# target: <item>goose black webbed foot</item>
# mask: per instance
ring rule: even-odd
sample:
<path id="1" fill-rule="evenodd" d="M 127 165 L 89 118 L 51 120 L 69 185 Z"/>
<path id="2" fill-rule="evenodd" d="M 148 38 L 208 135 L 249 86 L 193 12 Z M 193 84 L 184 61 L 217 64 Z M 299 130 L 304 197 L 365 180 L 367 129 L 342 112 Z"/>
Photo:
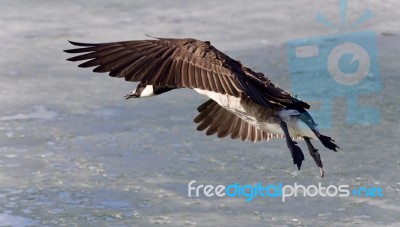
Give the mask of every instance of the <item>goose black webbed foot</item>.
<path id="1" fill-rule="evenodd" d="M 281 120 L 280 125 L 284 133 L 286 138 L 286 142 L 291 154 L 293 161 L 294 164 L 297 165 L 298 170 L 300 170 L 302 162 L 303 160 L 304 162 L 304 155 L 301 149 L 296 145 L 298 143 L 292 140 L 287 127 L 286 123 L 283 120 L 282 122 Z"/>
<path id="2" fill-rule="evenodd" d="M 322 161 L 319 152 L 318 154 L 318 149 L 314 148 L 309 138 L 308 137 L 304 137 L 304 139 L 306 143 L 310 154 L 313 158 L 315 162 L 319 168 L 321 178 L 322 177 L 324 177 L 324 174 Z"/>
<path id="3" fill-rule="evenodd" d="M 293 161 L 294 164 L 297 165 L 298 170 L 300 170 L 302 163 L 303 160 L 304 162 L 304 155 L 301 149 L 296 145 L 298 143 L 294 141 L 290 141 L 292 142 L 287 142 L 287 145 L 291 153 L 291 154 Z"/>

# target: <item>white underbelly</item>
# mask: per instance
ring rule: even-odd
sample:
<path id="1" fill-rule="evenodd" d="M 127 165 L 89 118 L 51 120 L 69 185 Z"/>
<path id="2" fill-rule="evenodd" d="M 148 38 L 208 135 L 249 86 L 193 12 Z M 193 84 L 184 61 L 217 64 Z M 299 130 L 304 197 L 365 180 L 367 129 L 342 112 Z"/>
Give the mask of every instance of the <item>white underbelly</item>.
<path id="1" fill-rule="evenodd" d="M 200 94 L 204 95 L 217 102 L 221 106 L 233 113 L 242 119 L 255 127 L 272 134 L 285 135 L 279 124 L 266 121 L 261 121 L 254 116 L 250 113 L 242 106 L 240 98 L 235 97 L 205 90 L 195 88 L 194 90 Z M 289 132 L 292 137 L 306 136 L 312 138 L 316 138 L 315 134 L 312 131 L 307 125 L 295 116 L 293 116 L 286 119 L 284 119 L 288 126 Z"/>

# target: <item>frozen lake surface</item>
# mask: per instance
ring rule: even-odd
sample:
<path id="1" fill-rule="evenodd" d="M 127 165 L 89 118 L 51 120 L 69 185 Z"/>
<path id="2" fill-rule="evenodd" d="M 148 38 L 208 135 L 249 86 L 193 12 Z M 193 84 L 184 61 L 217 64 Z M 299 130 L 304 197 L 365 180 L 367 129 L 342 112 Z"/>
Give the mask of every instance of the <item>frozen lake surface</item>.
<path id="1" fill-rule="evenodd" d="M 123 97 L 137 85 L 79 68 L 75 64 L 65 61 L 69 56 L 61 50 L 72 48 L 67 41 L 100 42 L 147 38 L 145 34 L 162 37 L 192 37 L 212 41 L 213 45 L 252 68 L 269 74 L 270 79 L 287 90 L 291 90 L 285 44 L 289 40 L 333 33 L 313 19 L 318 10 L 336 23 L 340 23 L 337 1 L 302 0 L 298 1 L 257 1 L 250 3 L 239 1 L 45 1 L 2 1 L 0 3 L 0 69 L 0 226 L 150 226 L 156 224 L 168 226 L 305 226 L 316 225 L 361 226 L 400 225 L 400 122 L 398 115 L 400 111 L 399 81 L 400 38 L 399 1 L 350 1 L 348 8 L 348 20 L 356 20 L 367 8 L 373 12 L 374 18 L 362 25 L 360 29 L 373 29 L 377 35 L 383 88 L 381 92 L 360 97 L 360 103 L 377 107 L 381 112 L 382 119 L 380 125 L 348 125 L 345 120 L 346 105 L 344 97 L 334 101 L 334 127 L 323 131 L 334 138 L 342 149 L 336 154 L 318 145 L 325 166 L 326 178 L 320 179 L 316 165 L 309 156 L 304 143 L 299 141 L 307 158 L 300 172 L 293 166 L 284 140 L 277 140 L 255 144 L 207 136 L 202 132 L 197 132 L 192 120 L 197 114 L 196 107 L 207 100 L 189 90 L 180 90 L 150 99 L 124 101 Z M 360 198 L 353 196 L 342 198 L 304 197 L 290 198 L 284 203 L 275 198 L 256 198 L 247 204 L 244 198 L 187 198 L 187 184 L 194 179 L 200 184 L 227 185 L 235 182 L 252 184 L 258 182 L 308 185 L 321 183 L 325 185 L 378 186 L 384 190 L 384 196 L 376 198 Z"/>

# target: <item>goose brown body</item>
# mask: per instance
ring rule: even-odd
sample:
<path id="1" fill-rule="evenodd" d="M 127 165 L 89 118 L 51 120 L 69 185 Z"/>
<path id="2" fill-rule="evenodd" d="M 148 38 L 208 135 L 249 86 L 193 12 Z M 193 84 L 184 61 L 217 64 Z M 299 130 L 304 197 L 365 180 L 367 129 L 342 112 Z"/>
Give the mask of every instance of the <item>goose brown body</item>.
<path id="1" fill-rule="evenodd" d="M 80 55 L 66 59 L 70 61 L 84 61 L 79 67 L 94 67 L 93 72 L 108 72 L 111 77 L 125 78 L 126 81 L 139 82 L 137 88 L 125 98 L 136 98 L 152 96 L 175 89 L 184 88 L 189 88 L 211 99 L 198 107 L 199 114 L 194 121 L 199 124 L 197 130 L 206 130 L 207 135 L 217 134 L 218 138 L 230 135 L 233 139 L 249 140 L 253 142 L 285 137 L 295 163 L 300 167 L 304 157 L 299 147 L 292 141 L 290 137 L 304 137 L 309 148 L 314 150 L 312 155 L 323 174 L 321 161 L 318 153 L 309 142 L 309 138 L 318 139 L 329 149 L 336 150 L 336 146 L 331 138 L 320 134 L 317 125 L 307 111 L 310 106 L 274 84 L 263 74 L 252 70 L 246 67 L 239 61 L 234 60 L 211 45 L 209 41 L 202 41 L 190 38 L 184 39 L 158 38 L 151 40 L 144 40 L 101 43 L 86 43 L 70 42 L 80 48 L 66 50 L 65 52 Z"/>

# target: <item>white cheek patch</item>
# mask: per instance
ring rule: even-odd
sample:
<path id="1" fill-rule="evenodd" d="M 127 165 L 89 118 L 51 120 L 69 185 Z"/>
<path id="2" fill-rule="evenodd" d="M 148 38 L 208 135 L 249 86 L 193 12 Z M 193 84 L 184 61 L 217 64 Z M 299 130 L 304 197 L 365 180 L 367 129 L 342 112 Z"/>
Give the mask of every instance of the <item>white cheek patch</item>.
<path id="1" fill-rule="evenodd" d="M 140 97 L 148 97 L 155 96 L 154 91 L 153 85 L 147 85 L 140 95 Z"/>

